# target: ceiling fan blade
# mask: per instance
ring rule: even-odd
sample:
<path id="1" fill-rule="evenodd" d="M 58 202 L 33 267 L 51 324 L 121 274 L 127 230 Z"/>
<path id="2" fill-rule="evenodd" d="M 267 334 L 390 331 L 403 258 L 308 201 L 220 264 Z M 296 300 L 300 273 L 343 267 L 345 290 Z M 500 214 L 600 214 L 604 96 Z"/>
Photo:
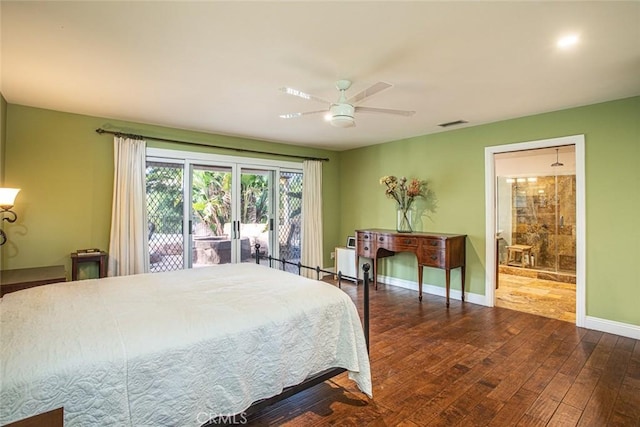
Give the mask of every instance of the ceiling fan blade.
<path id="1" fill-rule="evenodd" d="M 391 84 L 384 82 L 379 82 L 360 92 L 347 100 L 348 103 L 353 104 L 363 101 L 363 100 L 376 94 L 393 86 Z"/>
<path id="2" fill-rule="evenodd" d="M 355 107 L 355 111 L 357 112 L 374 113 L 378 113 L 398 115 L 405 116 L 409 117 L 414 115 L 415 111 L 402 110 L 390 109 L 378 108 L 358 106 L 359 107 Z"/>
<path id="3" fill-rule="evenodd" d="M 296 89 L 288 87 L 283 87 L 279 89 L 286 94 L 298 97 L 309 100 L 313 100 L 319 102 L 327 104 L 332 104 L 328 101 L 323 99 Z"/>
<path id="4" fill-rule="evenodd" d="M 301 116 L 320 113 L 325 113 L 327 112 L 326 108 L 325 110 L 319 110 L 306 112 L 302 112 L 290 113 L 279 115 L 280 118 L 288 119 L 301 117 Z"/>

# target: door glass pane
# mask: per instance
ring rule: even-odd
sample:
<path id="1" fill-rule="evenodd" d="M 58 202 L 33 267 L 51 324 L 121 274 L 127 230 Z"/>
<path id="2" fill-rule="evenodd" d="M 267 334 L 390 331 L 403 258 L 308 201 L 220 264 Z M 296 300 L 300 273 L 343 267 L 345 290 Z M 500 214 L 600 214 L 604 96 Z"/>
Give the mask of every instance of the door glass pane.
<path id="1" fill-rule="evenodd" d="M 263 170 L 242 168 L 241 177 L 240 214 L 239 212 L 240 230 L 239 244 L 240 248 L 240 262 L 255 262 L 255 244 L 260 244 L 260 251 L 265 254 L 269 253 L 270 232 L 269 225 L 272 208 L 270 200 L 270 179 L 272 172 L 267 170 Z"/>
<path id="2" fill-rule="evenodd" d="M 232 262 L 232 232 L 231 228 L 232 202 L 232 168 L 224 166 L 205 166 L 199 165 L 192 168 L 192 210 L 191 220 L 192 246 L 192 256 L 191 263 L 192 267 L 199 267 L 217 264 L 223 264 Z"/>
<path id="3" fill-rule="evenodd" d="M 183 222 L 183 165 L 157 162 L 146 162 L 146 193 L 149 236 L 150 271 L 155 272 L 176 270 L 184 268 L 184 250 L 182 226 Z"/>
<path id="4" fill-rule="evenodd" d="M 288 172 L 282 171 L 280 175 L 279 186 L 279 213 L 278 228 L 279 256 L 289 261 L 297 263 L 300 261 L 301 247 L 302 204 L 302 190 L 303 174 L 300 172 Z M 297 273 L 297 267 L 288 265 L 287 270 Z"/>
<path id="5" fill-rule="evenodd" d="M 575 175 L 540 175 L 524 178 L 511 178 L 497 177 L 497 211 L 498 259 L 500 263 L 515 266 L 524 266 L 528 268 L 552 272 L 575 273 L 576 258 L 575 227 L 576 218 L 575 199 Z M 522 245 L 529 250 L 522 254 L 526 259 L 519 258 L 519 254 L 513 253 L 514 259 L 509 259 L 508 249 L 509 245 Z"/>
<path id="6" fill-rule="evenodd" d="M 563 175 L 557 177 L 557 183 L 556 187 L 557 197 L 557 219 L 556 223 L 557 231 L 557 260 L 556 265 L 559 272 L 575 275 L 576 271 L 576 198 L 575 193 L 576 183 L 576 179 L 575 175 Z"/>

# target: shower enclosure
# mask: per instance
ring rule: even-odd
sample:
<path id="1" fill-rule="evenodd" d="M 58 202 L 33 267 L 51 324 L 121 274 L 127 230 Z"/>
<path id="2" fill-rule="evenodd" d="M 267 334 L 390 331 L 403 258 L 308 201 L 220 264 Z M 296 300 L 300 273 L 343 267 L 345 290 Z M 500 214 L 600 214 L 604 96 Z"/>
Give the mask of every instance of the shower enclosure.
<path id="1" fill-rule="evenodd" d="M 519 157 L 513 156 L 503 159 L 503 172 L 516 171 L 521 173 L 501 173 L 499 166 L 496 171 L 497 219 L 497 244 L 499 265 L 507 267 L 516 265 L 525 269 L 567 275 L 575 277 L 576 267 L 576 179 L 574 170 L 558 161 L 558 153 L 547 150 Z M 515 263 L 509 259 L 509 246 L 518 248 L 518 256 L 526 258 Z M 496 157 L 496 165 L 500 164 Z M 550 158 L 556 162 L 551 163 Z"/>

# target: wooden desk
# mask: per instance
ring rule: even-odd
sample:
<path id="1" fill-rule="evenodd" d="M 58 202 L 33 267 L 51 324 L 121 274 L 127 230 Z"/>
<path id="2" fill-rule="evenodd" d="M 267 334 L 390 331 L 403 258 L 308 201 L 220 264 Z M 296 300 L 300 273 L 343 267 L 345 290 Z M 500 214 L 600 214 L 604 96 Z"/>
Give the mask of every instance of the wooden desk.
<path id="1" fill-rule="evenodd" d="M 418 263 L 418 274 L 419 300 L 422 301 L 422 290 L 423 266 L 442 269 L 446 270 L 446 305 L 449 306 L 450 286 L 450 270 L 456 268 L 461 268 L 461 283 L 462 301 L 464 301 L 465 269 L 465 260 L 466 256 L 465 249 L 466 235 L 415 232 L 411 233 L 399 233 L 393 230 L 378 229 L 356 230 L 356 266 L 360 257 L 372 258 L 373 262 L 373 279 L 374 285 L 377 290 L 377 259 L 392 256 L 399 252 L 411 252 L 416 255 Z"/>
<path id="2" fill-rule="evenodd" d="M 7 293 L 52 283 L 62 282 L 66 281 L 66 274 L 63 264 L 62 265 L 54 266 L 5 270 L 0 271 L 0 297 Z"/>

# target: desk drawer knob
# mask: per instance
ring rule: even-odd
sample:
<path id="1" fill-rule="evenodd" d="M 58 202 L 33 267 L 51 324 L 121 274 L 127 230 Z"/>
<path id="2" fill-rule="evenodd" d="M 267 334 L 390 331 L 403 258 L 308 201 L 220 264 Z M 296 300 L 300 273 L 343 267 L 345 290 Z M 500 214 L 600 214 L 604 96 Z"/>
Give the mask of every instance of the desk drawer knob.
<path id="1" fill-rule="evenodd" d="M 411 244 L 412 242 L 412 240 L 410 239 L 405 239 L 404 242 L 406 244 Z"/>
<path id="2" fill-rule="evenodd" d="M 369 249 L 369 247 L 365 246 L 364 249 L 366 251 L 370 250 Z"/>
<path id="3" fill-rule="evenodd" d="M 432 240 L 431 242 L 430 240 L 430 245 L 433 246 L 438 246 L 438 242 L 434 240 Z"/>
<path id="4" fill-rule="evenodd" d="M 382 242 L 384 241 L 384 237 L 379 237 L 379 241 Z"/>
<path id="5" fill-rule="evenodd" d="M 431 259 L 435 261 L 436 260 L 438 259 L 438 256 L 434 255 L 431 255 Z"/>

